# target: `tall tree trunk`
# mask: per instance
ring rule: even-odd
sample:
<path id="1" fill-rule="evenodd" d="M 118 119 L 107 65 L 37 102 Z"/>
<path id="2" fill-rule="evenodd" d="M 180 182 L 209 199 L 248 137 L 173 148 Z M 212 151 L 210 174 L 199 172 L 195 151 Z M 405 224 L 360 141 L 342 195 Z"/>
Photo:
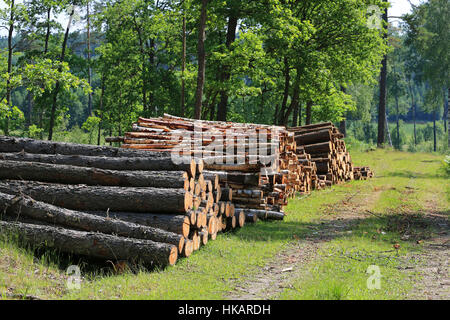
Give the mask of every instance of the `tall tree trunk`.
<path id="1" fill-rule="evenodd" d="M 87 52 L 88 72 L 88 83 L 90 87 L 91 85 L 91 78 L 92 74 L 91 65 L 91 49 L 90 28 L 90 0 L 86 1 L 87 19 Z M 88 115 L 89 117 L 92 113 L 92 92 L 89 92 L 88 99 Z"/>
<path id="2" fill-rule="evenodd" d="M 182 32 L 182 58 L 181 79 L 181 83 L 180 112 L 180 116 L 183 117 L 185 116 L 185 81 L 184 77 L 185 73 L 186 57 L 186 15 L 185 10 L 183 7 L 183 11 Z M 184 6 L 184 1 L 183 4 Z"/>
<path id="3" fill-rule="evenodd" d="M 97 145 L 100 145 L 101 141 L 101 130 L 103 119 L 103 102 L 105 87 L 105 77 L 103 72 L 101 80 L 101 92 L 99 104 L 100 116 L 100 122 L 98 126 L 98 130 Z"/>
<path id="4" fill-rule="evenodd" d="M 279 105 L 278 103 L 275 108 L 274 116 L 273 119 L 273 123 L 276 124 L 278 123 L 277 119 L 278 121 Z"/>
<path id="5" fill-rule="evenodd" d="M 44 49 L 43 54 L 44 58 L 47 54 L 48 50 L 49 39 L 51 31 L 51 12 L 52 8 L 50 5 L 47 9 L 46 30 L 46 35 L 44 45 Z M 39 109 L 38 122 L 39 120 L 39 128 L 42 129 L 39 134 L 40 139 L 42 140 L 43 138 L 43 125 L 44 111 L 44 106 L 41 100 L 41 105 Z"/>
<path id="6" fill-rule="evenodd" d="M 153 70 L 155 63 L 155 57 L 156 45 L 155 41 L 152 37 L 149 41 L 145 43 L 147 44 L 149 51 L 149 63 L 148 72 L 150 73 L 151 70 Z M 153 96 L 151 84 L 150 82 L 149 92 L 147 92 L 148 96 L 148 103 L 147 101 L 148 106 L 147 115 L 145 116 L 149 116 L 152 111 L 154 114 L 158 114 L 158 110 L 157 106 L 154 106 Z"/>
<path id="7" fill-rule="evenodd" d="M 416 124 L 416 105 L 414 101 L 413 104 L 413 124 L 414 140 L 414 144 L 417 145 L 417 141 Z"/>
<path id="8" fill-rule="evenodd" d="M 283 119 L 286 107 L 289 94 L 290 82 L 290 75 L 289 62 L 287 56 L 285 56 L 284 59 L 284 65 L 285 69 L 284 71 L 285 81 L 284 86 L 283 99 L 281 105 L 281 107 L 278 113 L 278 120 L 277 124 L 282 124 Z"/>
<path id="9" fill-rule="evenodd" d="M 50 34 L 51 29 L 50 28 L 51 10 L 52 9 L 50 5 L 47 9 L 47 22 L 46 20 L 47 26 L 46 35 L 45 39 L 44 48 L 44 56 L 47 54 L 48 50 L 48 46 Z"/>
<path id="10" fill-rule="evenodd" d="M 302 126 L 302 105 L 300 102 L 299 105 L 298 110 L 299 114 L 299 121 L 298 125 L 301 126 Z"/>
<path id="11" fill-rule="evenodd" d="M 26 123 L 26 128 L 28 129 L 32 122 L 33 103 L 32 93 L 29 90 L 27 93 L 27 107 L 28 107 Z"/>
<path id="12" fill-rule="evenodd" d="M 397 141 L 397 149 L 400 150 L 400 141 L 399 124 L 399 106 L 397 93 L 395 93 L 396 109 L 396 123 Z"/>
<path id="13" fill-rule="evenodd" d="M 233 10 L 231 10 L 228 20 L 227 32 L 226 39 L 226 46 L 229 50 L 231 45 L 235 40 L 236 31 L 237 27 L 238 17 L 237 13 Z M 218 106 L 217 116 L 217 120 L 222 121 L 226 121 L 227 112 L 228 94 L 228 90 L 222 90 L 220 93 L 220 100 Z M 222 71 L 221 80 L 222 84 L 230 79 L 230 72 L 231 66 L 222 66 Z"/>
<path id="14" fill-rule="evenodd" d="M 345 138 L 346 134 L 346 120 L 344 117 L 344 119 L 340 121 L 339 126 L 339 130 L 344 136 Z"/>
<path id="15" fill-rule="evenodd" d="M 296 78 L 294 83 L 294 87 L 291 101 L 290 105 L 284 116 L 282 123 L 286 127 L 288 123 L 288 119 L 293 110 L 298 110 L 299 99 L 300 89 L 300 81 L 301 73 L 300 68 L 297 68 L 297 73 Z"/>
<path id="16" fill-rule="evenodd" d="M 393 146 L 390 132 L 388 120 L 387 113 L 385 113 L 385 121 L 386 127 L 385 129 L 387 133 L 389 144 L 390 148 L 391 147 Z"/>
<path id="17" fill-rule="evenodd" d="M 291 126 L 294 127 L 298 126 L 299 107 L 299 103 L 297 103 L 297 107 L 295 108 L 294 108 L 293 112 L 293 116 Z"/>
<path id="18" fill-rule="evenodd" d="M 386 130 L 385 132 L 386 126 L 386 95 L 387 73 L 387 55 L 384 55 L 382 62 L 382 66 L 381 70 L 379 83 L 380 91 L 379 97 L 378 120 L 378 129 L 377 146 L 382 147 L 385 142 Z M 387 11 L 387 7 L 383 14 L 383 19 L 386 24 L 386 29 L 387 27 L 388 18 Z M 383 39 L 386 40 L 387 38 L 387 30 L 383 35 Z"/>
<path id="19" fill-rule="evenodd" d="M 134 22 L 139 41 L 139 48 L 141 56 L 142 70 L 141 74 L 142 84 L 142 98 L 144 114 L 148 115 L 147 114 L 148 112 L 147 93 L 147 60 L 144 45 L 144 40 L 142 36 L 142 32 L 141 27 L 136 21 L 134 18 Z"/>
<path id="20" fill-rule="evenodd" d="M 447 119 L 449 110 L 448 107 L 449 107 L 447 98 L 446 97 L 446 91 L 444 87 L 443 89 L 443 97 L 444 111 L 443 116 L 444 132 L 447 132 Z"/>
<path id="21" fill-rule="evenodd" d="M 306 125 L 307 125 L 311 124 L 312 112 L 312 108 L 313 102 L 310 100 L 308 100 L 306 104 Z"/>
<path id="22" fill-rule="evenodd" d="M 197 52 L 198 58 L 198 67 L 197 86 L 195 96 L 195 100 L 194 119 L 200 119 L 201 115 L 202 103 L 203 92 L 205 79 L 205 73 L 206 57 L 204 45 L 206 35 L 205 31 L 206 27 L 207 13 L 207 8 L 208 0 L 202 0 L 201 12 L 200 17 L 199 23 L 198 40 Z"/>
<path id="23" fill-rule="evenodd" d="M 436 107 L 433 111 L 433 149 L 435 153 L 437 150 L 437 144 L 436 127 L 436 115 L 437 117 Z"/>
<path id="24" fill-rule="evenodd" d="M 408 87 L 411 99 L 411 104 L 413 120 L 414 127 L 413 129 L 414 141 L 414 145 L 417 145 L 416 126 L 416 114 L 415 105 L 413 88 L 411 84 L 411 79 L 409 79 L 408 83 Z"/>
<path id="25" fill-rule="evenodd" d="M 53 94 L 52 108 L 51 111 L 49 129 L 49 133 L 48 140 L 52 140 L 53 136 L 53 130 L 55 118 L 57 103 L 57 99 L 58 93 L 60 89 L 60 85 L 59 80 L 56 84 Z M 60 58 L 60 62 L 64 61 L 66 47 L 67 45 L 67 41 L 70 29 L 70 27 L 74 13 L 74 9 L 73 8 L 69 16 L 69 19 L 64 38 L 62 46 L 62 49 Z"/>
<path id="26" fill-rule="evenodd" d="M 12 71 L 12 57 L 13 49 L 12 42 L 14 27 L 14 18 L 15 2 L 16 1 L 12 0 L 10 4 L 10 17 L 8 33 L 8 54 L 7 69 L 8 77 L 6 83 L 6 100 L 8 109 L 10 110 L 12 106 L 11 95 L 12 90 L 11 85 L 10 79 Z M 6 116 L 4 131 L 5 135 L 9 135 L 9 116 Z"/>

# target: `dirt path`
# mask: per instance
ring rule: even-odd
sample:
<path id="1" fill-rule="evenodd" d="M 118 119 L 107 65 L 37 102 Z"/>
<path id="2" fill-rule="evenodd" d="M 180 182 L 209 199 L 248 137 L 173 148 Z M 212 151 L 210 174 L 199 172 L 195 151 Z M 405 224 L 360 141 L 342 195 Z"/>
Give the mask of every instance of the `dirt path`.
<path id="1" fill-rule="evenodd" d="M 383 190 L 379 188 L 368 188 L 369 192 L 364 194 L 352 195 L 343 200 L 324 208 L 324 212 L 334 212 L 320 219 L 320 227 L 314 230 L 305 237 L 290 243 L 281 251 L 264 267 L 256 274 L 237 286 L 234 291 L 230 292 L 229 299 L 275 299 L 285 288 L 289 287 L 293 280 L 307 275 L 306 265 L 319 258 L 319 250 L 328 242 L 346 232 L 350 232 L 353 226 L 359 223 L 359 220 L 367 218 L 366 210 L 376 203 Z M 435 195 L 431 195 L 426 204 L 423 220 L 424 221 L 423 230 L 433 229 L 433 237 L 421 241 L 423 248 L 422 252 L 405 257 L 405 265 L 399 270 L 409 274 L 414 287 L 412 291 L 408 294 L 407 299 L 450 299 L 450 281 L 448 264 L 450 260 L 450 238 L 448 217 L 450 213 L 437 208 Z"/>
<path id="2" fill-rule="evenodd" d="M 334 212 L 320 220 L 320 226 L 305 237 L 291 242 L 282 250 L 264 267 L 256 274 L 239 285 L 236 286 L 235 291 L 229 293 L 228 299 L 244 300 L 267 299 L 276 298 L 279 293 L 289 286 L 293 279 L 298 278 L 300 274 L 305 273 L 307 264 L 318 258 L 320 249 L 323 245 L 346 232 L 350 231 L 352 227 L 366 216 L 362 213 L 370 206 L 375 203 L 380 195 L 382 190 L 368 188 L 371 192 L 363 194 L 360 191 L 350 195 L 343 200 L 324 208 L 324 212 Z"/>
<path id="3" fill-rule="evenodd" d="M 445 300 L 450 299 L 450 271 L 449 267 L 450 255 L 450 225 L 448 220 L 450 212 L 446 210 L 439 209 L 436 204 L 437 202 L 436 195 L 432 195 L 425 205 L 427 221 L 434 230 L 432 238 L 423 241 L 423 253 L 412 255 L 408 257 L 411 261 L 416 261 L 416 264 L 405 265 L 405 270 L 411 274 L 417 273 L 420 277 L 419 281 L 414 281 L 414 289 L 408 294 L 408 299 Z"/>

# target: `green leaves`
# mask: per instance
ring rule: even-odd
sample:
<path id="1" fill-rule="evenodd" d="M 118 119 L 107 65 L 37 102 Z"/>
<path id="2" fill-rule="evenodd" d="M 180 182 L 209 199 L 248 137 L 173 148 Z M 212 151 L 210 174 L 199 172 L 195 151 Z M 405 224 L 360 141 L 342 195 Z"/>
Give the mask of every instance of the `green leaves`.
<path id="1" fill-rule="evenodd" d="M 32 92 L 35 96 L 40 97 L 46 92 L 52 91 L 58 81 L 59 82 L 62 90 L 67 91 L 77 88 L 82 88 L 85 94 L 88 94 L 91 90 L 86 80 L 80 79 L 71 73 L 68 64 L 65 62 L 53 61 L 49 59 L 43 59 L 31 64 L 26 64 L 23 70 L 24 82 L 28 91 Z"/>

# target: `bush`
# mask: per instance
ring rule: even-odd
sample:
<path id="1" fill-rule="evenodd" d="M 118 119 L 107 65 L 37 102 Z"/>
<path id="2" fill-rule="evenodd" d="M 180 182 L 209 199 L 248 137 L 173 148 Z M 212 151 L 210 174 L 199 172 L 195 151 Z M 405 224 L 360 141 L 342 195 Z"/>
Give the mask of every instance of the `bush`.
<path id="1" fill-rule="evenodd" d="M 444 173 L 448 176 L 450 176 L 450 156 L 446 156 L 443 161 L 443 167 Z"/>
<path id="2" fill-rule="evenodd" d="M 43 128 L 39 128 L 38 126 L 33 124 L 29 126 L 27 131 L 25 133 L 27 137 L 34 139 L 39 139 L 41 135 L 41 134 L 44 130 Z"/>

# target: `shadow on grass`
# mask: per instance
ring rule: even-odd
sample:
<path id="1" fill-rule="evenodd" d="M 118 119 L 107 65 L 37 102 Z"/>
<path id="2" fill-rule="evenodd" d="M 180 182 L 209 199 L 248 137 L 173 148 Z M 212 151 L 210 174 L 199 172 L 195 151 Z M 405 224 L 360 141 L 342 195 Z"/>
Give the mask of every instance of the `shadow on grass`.
<path id="1" fill-rule="evenodd" d="M 367 213 L 358 217 L 329 219 L 312 222 L 280 221 L 259 221 L 255 224 L 247 224 L 244 228 L 228 233 L 229 237 L 246 242 L 263 241 L 299 241 L 303 240 L 323 242 L 335 239 L 348 237 L 350 230 L 352 235 L 363 236 L 375 236 L 374 240 L 380 241 L 391 242 L 395 239 L 412 243 L 432 237 L 435 233 L 444 231 L 448 234 L 450 227 L 448 219 L 449 214 L 448 210 L 425 215 L 420 212 L 383 214 Z M 0 240 L 1 241 L 8 241 L 33 254 L 36 259 L 45 265 L 52 265 L 64 272 L 71 265 L 79 266 L 83 274 L 91 278 L 103 276 L 110 276 L 116 274 L 116 261 L 106 261 L 83 256 L 68 254 L 51 248 L 35 247 L 21 243 L 15 239 Z M 129 265 L 131 273 L 136 273 L 140 271 L 155 271 L 155 268 L 148 268 L 138 263 Z M 385 236 L 381 236 L 380 230 L 384 232 Z"/>
<path id="2" fill-rule="evenodd" d="M 410 178 L 423 179 L 444 179 L 444 176 L 440 174 L 424 173 L 426 174 L 422 173 L 415 172 L 408 170 L 403 170 L 399 171 L 387 172 L 384 174 L 376 177 L 378 178 L 395 177 L 405 178 L 412 179 Z"/>
<path id="3" fill-rule="evenodd" d="M 434 233 L 450 230 L 450 225 L 448 219 L 450 212 L 442 211 L 426 215 L 420 212 L 382 214 L 371 213 L 367 212 L 359 217 L 330 219 L 307 223 L 287 221 L 261 222 L 234 233 L 233 236 L 243 241 L 262 241 L 285 240 L 306 240 L 329 241 L 341 237 L 345 237 L 349 235 L 348 231 L 364 234 L 368 230 L 375 232 L 382 230 L 386 233 L 412 241 L 427 239 Z"/>

